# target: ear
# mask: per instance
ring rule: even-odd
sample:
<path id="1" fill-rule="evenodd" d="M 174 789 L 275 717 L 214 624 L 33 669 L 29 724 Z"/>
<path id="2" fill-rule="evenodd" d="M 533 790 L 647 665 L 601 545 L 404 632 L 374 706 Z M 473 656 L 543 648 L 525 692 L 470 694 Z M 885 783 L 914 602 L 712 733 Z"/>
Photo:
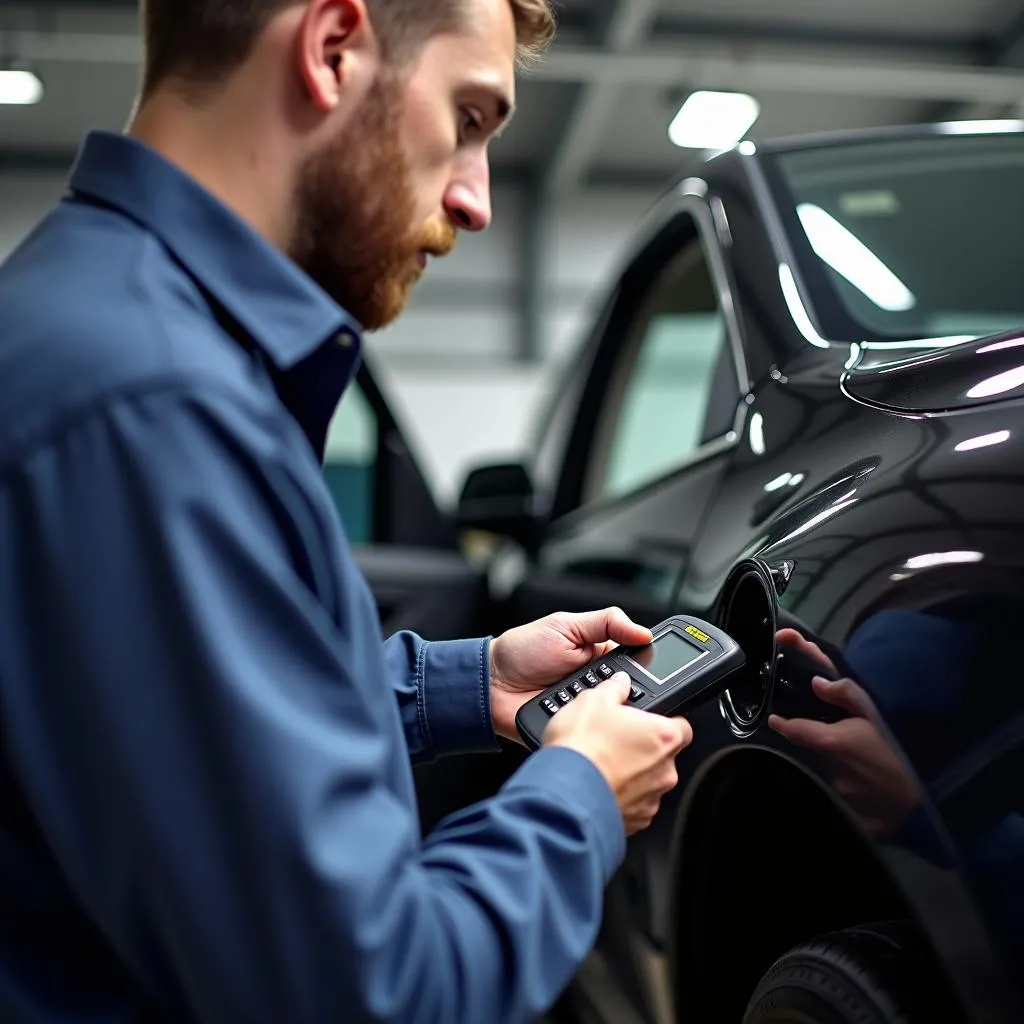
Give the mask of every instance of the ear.
<path id="1" fill-rule="evenodd" d="M 340 100 L 343 83 L 353 77 L 359 65 L 366 61 L 376 49 L 375 42 L 364 0 L 309 0 L 299 28 L 297 57 L 302 78 L 309 96 L 316 108 L 324 112 L 334 109 Z"/>

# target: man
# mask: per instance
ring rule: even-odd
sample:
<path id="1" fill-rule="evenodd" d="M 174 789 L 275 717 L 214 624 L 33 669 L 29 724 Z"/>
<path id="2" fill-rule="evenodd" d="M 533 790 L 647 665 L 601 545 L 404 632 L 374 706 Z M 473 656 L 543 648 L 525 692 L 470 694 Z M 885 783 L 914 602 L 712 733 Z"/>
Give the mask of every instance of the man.
<path id="1" fill-rule="evenodd" d="M 155 0 L 142 9 L 147 71 L 129 134 L 92 134 L 79 154 L 67 197 L 0 269 L 0 886 L 0 1018 L 6 1021 L 411 1022 L 494 1024 L 531 1019 L 552 1003 L 595 939 L 603 888 L 623 854 L 624 835 L 647 825 L 675 779 L 674 756 L 692 738 L 687 725 L 630 709 L 620 680 L 588 693 L 552 720 L 544 745 L 493 799 L 454 816 L 421 842 L 409 761 L 496 747 L 524 699 L 614 644 L 651 638 L 617 611 L 551 618 L 490 639 L 433 645 L 406 633 L 383 643 L 372 598 L 350 555 L 319 473 L 325 430 L 359 355 L 362 331 L 395 318 L 430 256 L 450 250 L 457 229 L 480 230 L 489 222 L 487 143 L 513 109 L 514 61 L 548 39 L 552 18 L 544 0 Z"/>

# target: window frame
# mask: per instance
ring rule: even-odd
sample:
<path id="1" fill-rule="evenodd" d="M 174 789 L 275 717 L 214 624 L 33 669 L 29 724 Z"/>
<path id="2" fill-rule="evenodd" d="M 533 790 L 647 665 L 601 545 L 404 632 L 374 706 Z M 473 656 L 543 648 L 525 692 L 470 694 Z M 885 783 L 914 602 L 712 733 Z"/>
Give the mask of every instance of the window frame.
<path id="1" fill-rule="evenodd" d="M 646 222 L 652 225 L 615 286 L 616 301 L 596 342 L 596 350 L 582 394 L 553 506 L 556 519 L 574 512 L 613 506 L 730 449 L 738 444 L 750 389 L 747 362 L 738 315 L 719 232 L 724 210 L 713 212 L 707 199 L 687 190 L 689 182 L 682 183 L 653 208 Z M 665 267 L 682 248 L 680 232 L 684 230 L 700 246 L 725 327 L 725 341 L 730 351 L 737 406 L 732 428 L 705 441 L 670 466 L 664 473 L 635 489 L 612 497 L 589 497 L 587 493 L 608 401 L 621 367 L 630 354 L 620 343 L 637 313 L 650 296 Z"/>

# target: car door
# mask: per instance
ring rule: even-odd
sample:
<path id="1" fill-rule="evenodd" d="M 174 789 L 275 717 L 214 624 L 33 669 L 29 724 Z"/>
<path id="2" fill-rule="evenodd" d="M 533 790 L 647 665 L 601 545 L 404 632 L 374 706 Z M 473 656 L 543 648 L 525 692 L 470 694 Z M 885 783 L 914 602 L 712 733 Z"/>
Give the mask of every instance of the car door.
<path id="1" fill-rule="evenodd" d="M 746 370 L 727 275 L 711 209 L 703 197 L 677 192 L 668 197 L 654 213 L 646 241 L 620 278 L 589 347 L 585 382 L 563 389 L 563 408 L 554 408 L 533 469 L 541 485 L 552 447 L 559 446 L 559 469 L 550 490 L 551 520 L 533 559 L 510 594 L 505 614 L 509 621 L 525 621 L 556 610 L 582 610 L 616 603 L 642 622 L 653 624 L 667 615 L 742 425 L 747 389 Z M 555 428 L 560 419 L 570 423 L 560 434 Z"/>
<path id="2" fill-rule="evenodd" d="M 356 558 L 372 589 L 386 636 L 403 629 L 412 629 L 427 638 L 439 640 L 478 635 L 483 626 L 482 610 L 486 605 L 486 576 L 482 569 L 472 567 L 459 549 L 456 526 L 437 506 L 369 365 L 365 364 L 341 401 L 329 431 L 323 475 Z"/>

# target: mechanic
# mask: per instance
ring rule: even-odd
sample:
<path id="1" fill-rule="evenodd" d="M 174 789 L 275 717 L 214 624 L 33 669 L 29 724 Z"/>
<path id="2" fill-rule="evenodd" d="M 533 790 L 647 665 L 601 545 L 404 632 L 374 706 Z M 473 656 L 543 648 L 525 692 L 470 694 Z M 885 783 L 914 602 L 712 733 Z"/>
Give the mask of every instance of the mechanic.
<path id="1" fill-rule="evenodd" d="M 630 709 L 622 679 L 588 692 L 553 719 L 544 745 L 491 800 L 458 813 L 421 840 L 410 762 L 498 746 L 523 701 L 617 643 L 647 643 L 651 634 L 616 610 L 556 616 L 485 639 L 435 644 L 405 632 L 384 643 L 372 597 L 353 560 L 321 476 L 325 431 L 361 354 L 362 334 L 398 316 L 429 255 L 449 252 L 458 230 L 482 230 L 490 220 L 487 145 L 514 107 L 515 62 L 543 49 L 554 23 L 543 0 L 151 0 L 141 10 L 146 60 L 141 96 L 126 133 L 93 133 L 83 142 L 65 198 L 0 268 L 0 887 L 0 1018 L 5 1021 L 414 1022 L 493 1024 L 532 1019 L 552 1004 L 595 940 L 605 885 L 623 856 L 626 835 L 646 826 L 676 779 L 674 756 L 692 739 L 688 724 Z"/>

